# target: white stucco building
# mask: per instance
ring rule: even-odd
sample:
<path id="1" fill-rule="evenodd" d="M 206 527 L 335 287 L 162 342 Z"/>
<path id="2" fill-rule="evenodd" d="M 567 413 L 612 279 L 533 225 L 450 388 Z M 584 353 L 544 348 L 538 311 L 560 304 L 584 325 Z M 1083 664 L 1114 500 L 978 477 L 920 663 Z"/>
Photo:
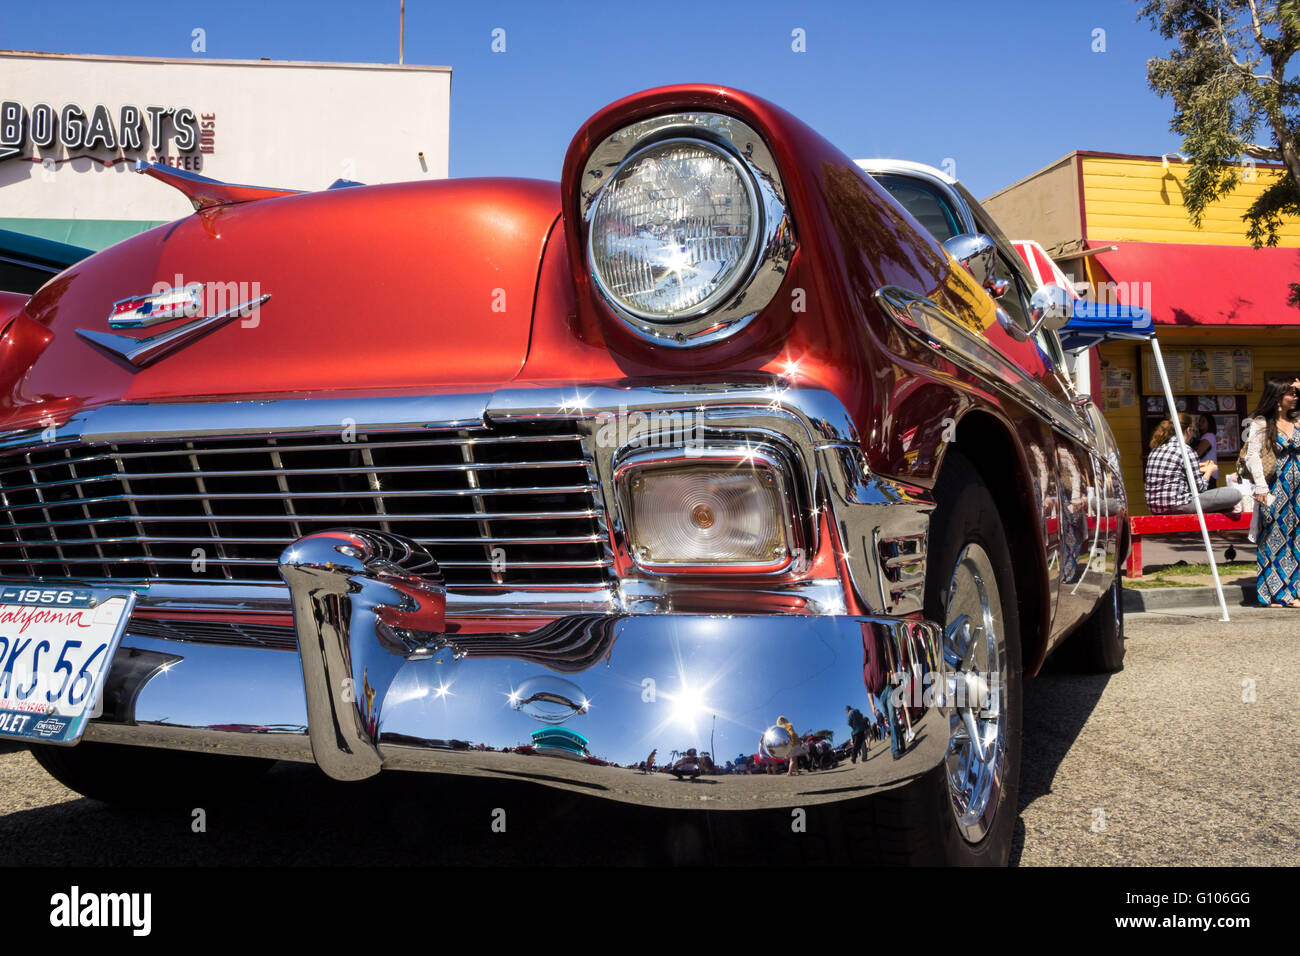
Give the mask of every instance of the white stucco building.
<path id="1" fill-rule="evenodd" d="M 448 176 L 450 67 L 370 64 L 135 58 L 0 51 L 0 228 L 97 249 L 149 227 L 187 215 L 192 209 L 180 192 L 132 171 L 136 159 L 165 163 L 228 182 L 312 190 L 323 189 L 339 178 L 373 184 Z"/>

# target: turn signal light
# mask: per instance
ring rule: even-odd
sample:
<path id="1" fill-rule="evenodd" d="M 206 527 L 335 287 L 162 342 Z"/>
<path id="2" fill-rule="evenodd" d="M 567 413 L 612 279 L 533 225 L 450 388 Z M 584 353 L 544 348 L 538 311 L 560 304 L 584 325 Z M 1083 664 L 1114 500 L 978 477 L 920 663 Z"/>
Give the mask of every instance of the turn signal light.
<path id="1" fill-rule="evenodd" d="M 635 563 L 645 570 L 669 572 L 770 572 L 782 570 L 791 563 L 795 547 L 786 480 L 778 456 L 745 448 L 725 448 L 688 456 L 682 449 L 637 456 L 617 466 L 616 481 L 628 549 Z"/>

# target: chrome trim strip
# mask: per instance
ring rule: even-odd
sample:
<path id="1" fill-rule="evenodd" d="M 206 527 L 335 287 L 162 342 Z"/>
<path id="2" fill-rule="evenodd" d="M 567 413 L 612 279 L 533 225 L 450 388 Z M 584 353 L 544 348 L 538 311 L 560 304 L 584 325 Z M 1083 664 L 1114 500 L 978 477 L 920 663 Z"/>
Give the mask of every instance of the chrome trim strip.
<path id="1" fill-rule="evenodd" d="M 790 385 L 777 377 L 763 375 L 749 382 L 708 384 L 623 385 L 616 383 L 571 388 L 514 386 L 490 392 L 441 395 L 258 400 L 196 403 L 118 403 L 82 410 L 57 427 L 51 440 L 44 440 L 41 428 L 0 432 L 0 450 L 34 446 L 52 448 L 64 444 L 186 439 L 205 437 L 249 437 L 299 435 L 354 428 L 357 433 L 483 427 L 490 420 L 585 420 L 620 411 L 694 410 L 706 404 L 709 416 L 723 417 L 731 407 L 750 415 L 758 407 L 772 416 L 787 418 L 803 427 L 810 441 L 858 443 L 857 427 L 839 400 L 826 389 Z"/>
<path id="2" fill-rule="evenodd" d="M 598 425 L 620 414 L 681 411 L 686 413 L 701 412 L 711 421 L 728 422 L 739 428 L 761 421 L 770 429 L 783 420 L 796 427 L 804 437 L 798 439 L 802 444 L 831 442 L 860 443 L 855 423 L 837 397 L 827 389 L 793 385 L 775 376 L 760 376 L 749 382 L 709 384 L 622 385 L 613 383 L 563 389 L 551 387 L 510 387 L 493 392 L 485 415 L 491 421 L 541 420 L 552 419 L 594 421 Z"/>
<path id="3" fill-rule="evenodd" d="M 978 377 L 981 382 L 1002 392 L 1055 430 L 1062 432 L 1083 447 L 1095 451 L 1094 442 L 1069 406 L 1003 355 L 980 333 L 971 329 L 932 300 L 917 293 L 894 286 L 887 286 L 877 291 L 875 298 L 884 314 L 919 342 Z"/>
<path id="4" fill-rule="evenodd" d="M 51 278 L 72 265 L 66 266 L 52 265 L 48 263 L 34 259 L 24 259 L 5 254 L 0 254 L 0 262 L 9 264 L 39 272 L 47 273 Z"/>
<path id="5" fill-rule="evenodd" d="M 459 393 L 446 395 L 255 400 L 203 403 L 124 403 L 105 405 L 79 412 L 57 428 L 52 441 L 43 443 L 40 431 L 0 433 L 0 449 L 38 444 L 52 446 L 69 441 L 109 443 L 132 440 L 190 439 L 205 436 L 225 437 L 310 434 L 354 428 L 357 433 L 483 426 L 488 393 Z"/>

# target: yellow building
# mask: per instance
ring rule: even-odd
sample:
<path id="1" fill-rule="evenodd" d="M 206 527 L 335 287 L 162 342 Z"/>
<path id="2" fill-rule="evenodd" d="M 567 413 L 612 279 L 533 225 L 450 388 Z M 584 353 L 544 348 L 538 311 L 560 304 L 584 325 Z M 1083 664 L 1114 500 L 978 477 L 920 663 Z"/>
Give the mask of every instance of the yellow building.
<path id="1" fill-rule="evenodd" d="M 1252 249 L 1241 217 L 1256 197 L 1280 175 L 1279 166 L 1245 163 L 1236 168 L 1241 181 L 1230 196 L 1207 209 L 1200 230 L 1191 225 L 1183 204 L 1183 187 L 1190 167 L 1177 154 L 1155 157 L 1077 151 L 984 199 L 984 204 L 1011 237 L 1038 240 L 1072 280 L 1087 283 L 1092 298 L 1150 308 L 1180 410 L 1214 417 L 1223 475 L 1235 470 L 1242 421 L 1254 410 L 1267 377 L 1300 373 L 1300 309 L 1288 304 L 1289 282 L 1300 282 L 1300 222 L 1285 222 L 1276 248 Z M 1167 411 L 1147 344 L 1110 341 L 1101 345 L 1092 390 L 1117 436 L 1133 514 L 1147 514 L 1141 492 L 1148 436 Z"/>

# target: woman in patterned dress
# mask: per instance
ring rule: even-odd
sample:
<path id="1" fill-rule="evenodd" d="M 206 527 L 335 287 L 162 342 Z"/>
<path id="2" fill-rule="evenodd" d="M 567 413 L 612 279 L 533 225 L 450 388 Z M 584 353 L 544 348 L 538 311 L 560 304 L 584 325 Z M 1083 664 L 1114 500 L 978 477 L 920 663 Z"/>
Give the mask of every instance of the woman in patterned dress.
<path id="1" fill-rule="evenodd" d="M 1257 539 L 1258 580 L 1257 595 L 1259 602 L 1270 607 L 1300 607 L 1300 429 L 1296 422 L 1300 381 L 1273 377 L 1268 382 L 1251 422 L 1245 463 L 1256 486 L 1256 507 L 1260 509 L 1260 527 Z M 1267 442 L 1276 456 L 1276 471 L 1266 475 L 1261 456 Z"/>

